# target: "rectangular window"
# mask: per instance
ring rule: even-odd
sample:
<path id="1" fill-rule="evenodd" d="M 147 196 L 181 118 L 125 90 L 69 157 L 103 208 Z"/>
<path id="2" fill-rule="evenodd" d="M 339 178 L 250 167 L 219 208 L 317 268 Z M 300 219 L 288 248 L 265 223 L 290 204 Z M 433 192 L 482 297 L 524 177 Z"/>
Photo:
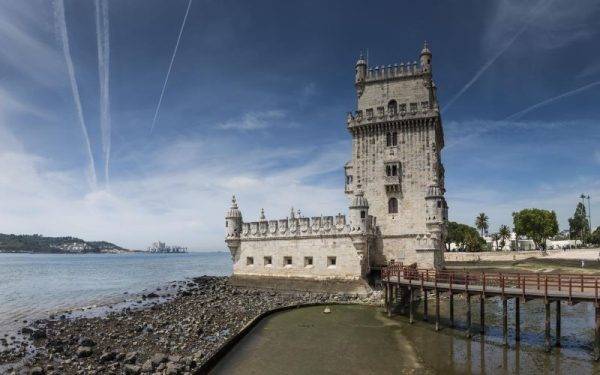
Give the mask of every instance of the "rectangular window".
<path id="1" fill-rule="evenodd" d="M 327 257 L 327 264 L 328 268 L 332 268 L 336 267 L 337 260 L 335 256 L 331 256 Z"/>
<path id="2" fill-rule="evenodd" d="M 417 103 L 410 103 L 410 111 L 412 112 L 416 112 L 417 110 Z"/>
<path id="3" fill-rule="evenodd" d="M 246 260 L 246 265 L 249 266 L 253 266 L 254 264 L 254 262 L 253 257 L 247 257 Z"/>
<path id="4" fill-rule="evenodd" d="M 370 119 L 371 118 L 373 117 L 373 109 L 367 109 L 366 112 L 366 117 Z"/>
<path id="5" fill-rule="evenodd" d="M 365 211 L 361 211 L 361 215 L 360 213 L 362 219 L 366 218 L 366 212 Z"/>
<path id="6" fill-rule="evenodd" d="M 291 267 L 292 265 L 292 257 L 288 256 L 287 256 L 283 258 L 283 263 L 284 267 Z"/>
<path id="7" fill-rule="evenodd" d="M 406 110 L 406 104 L 400 104 L 399 108 L 400 110 L 400 112 L 405 112 Z"/>
<path id="8" fill-rule="evenodd" d="M 270 256 L 265 256 L 264 259 L 264 266 L 269 267 L 273 266 L 272 265 L 272 257 Z"/>
<path id="9" fill-rule="evenodd" d="M 392 135 L 392 146 L 396 146 L 397 144 L 398 137 L 397 136 L 397 132 L 393 132 Z"/>
<path id="10" fill-rule="evenodd" d="M 429 107 L 429 103 L 428 101 L 425 101 L 421 102 L 421 105 L 422 109 L 428 109 Z"/>
<path id="11" fill-rule="evenodd" d="M 313 265 L 313 257 L 309 256 L 310 257 L 304 257 L 304 266 L 307 267 L 312 267 Z"/>

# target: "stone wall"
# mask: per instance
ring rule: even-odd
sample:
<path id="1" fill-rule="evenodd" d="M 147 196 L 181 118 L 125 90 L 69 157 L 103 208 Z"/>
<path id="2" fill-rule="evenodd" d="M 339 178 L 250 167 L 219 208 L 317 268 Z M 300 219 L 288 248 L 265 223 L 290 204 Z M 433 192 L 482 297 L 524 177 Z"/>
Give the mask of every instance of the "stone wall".
<path id="1" fill-rule="evenodd" d="M 288 277 L 322 279 L 340 279 L 353 280 L 360 279 L 366 272 L 367 262 L 363 263 L 349 234 L 312 237 L 296 238 L 242 240 L 234 261 L 233 268 L 234 275 Z M 312 265 L 308 264 L 308 257 L 312 257 Z M 285 260 L 291 257 L 291 265 Z M 265 258 L 270 256 L 270 265 Z M 335 264 L 332 264 L 332 258 L 335 258 Z"/>

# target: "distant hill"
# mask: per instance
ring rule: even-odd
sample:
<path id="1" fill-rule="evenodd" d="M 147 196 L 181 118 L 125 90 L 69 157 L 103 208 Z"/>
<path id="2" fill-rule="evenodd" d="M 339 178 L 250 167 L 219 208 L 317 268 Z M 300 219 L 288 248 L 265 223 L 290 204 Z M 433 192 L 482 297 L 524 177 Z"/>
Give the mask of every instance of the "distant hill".
<path id="1" fill-rule="evenodd" d="M 81 239 L 73 237 L 46 237 L 38 234 L 28 235 L 0 234 L 0 252 L 21 253 L 108 253 L 127 252 L 130 251 L 107 241 L 95 241 L 87 242 Z"/>

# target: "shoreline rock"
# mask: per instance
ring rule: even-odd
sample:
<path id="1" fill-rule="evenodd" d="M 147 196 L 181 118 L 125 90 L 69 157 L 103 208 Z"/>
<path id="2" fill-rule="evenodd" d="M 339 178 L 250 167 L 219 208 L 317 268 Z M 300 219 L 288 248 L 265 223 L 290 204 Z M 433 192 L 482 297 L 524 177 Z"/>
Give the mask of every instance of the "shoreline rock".
<path id="1" fill-rule="evenodd" d="M 31 354 L 18 357 L 0 355 L 0 366 L 21 359 L 23 363 L 5 371 L 16 374 L 24 371 L 51 374 L 75 374 L 79 373 L 102 374 L 134 374 L 161 373 L 170 374 L 197 373 L 199 366 L 203 363 L 231 337 L 238 332 L 250 321 L 263 312 L 282 306 L 303 303 L 349 302 L 367 304 L 378 303 L 380 295 L 376 293 L 369 299 L 352 295 L 300 292 L 290 292 L 248 288 L 233 286 L 228 283 L 228 277 L 216 277 L 202 276 L 179 284 L 175 298 L 162 303 L 155 303 L 142 309 L 125 308 L 119 311 L 109 310 L 105 316 L 39 321 L 31 328 L 31 332 L 45 332 L 33 341 Z"/>

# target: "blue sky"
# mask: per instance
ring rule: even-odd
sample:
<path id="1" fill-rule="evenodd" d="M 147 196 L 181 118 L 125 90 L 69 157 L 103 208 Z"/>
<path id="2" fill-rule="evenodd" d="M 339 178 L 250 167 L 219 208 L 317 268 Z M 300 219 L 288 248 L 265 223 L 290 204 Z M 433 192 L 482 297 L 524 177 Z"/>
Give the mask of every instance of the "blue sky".
<path id="1" fill-rule="evenodd" d="M 443 112 L 446 146 L 443 154 L 450 219 L 473 225 L 475 214 L 486 211 L 494 231 L 501 224 L 512 224 L 511 212 L 528 207 L 555 209 L 564 229 L 582 191 L 591 195 L 593 225 L 600 225 L 600 172 L 600 49 L 600 4 L 596 1 L 543 0 L 382 2 L 334 1 L 192 1 L 153 131 L 153 119 L 189 0 L 63 0 L 0 0 L 0 169 L 0 232 L 79 236 L 88 239 L 103 239 L 139 249 L 158 239 L 200 250 L 223 250 L 224 213 L 234 192 L 247 220 L 255 220 L 262 206 L 269 218 L 284 217 L 293 205 L 307 215 L 332 214 L 346 211 L 342 165 L 350 156 L 350 138 L 345 127 L 345 114 L 355 108 L 354 64 L 360 51 L 368 49 L 371 66 L 416 60 L 424 39 L 433 51 L 433 71 Z"/>

